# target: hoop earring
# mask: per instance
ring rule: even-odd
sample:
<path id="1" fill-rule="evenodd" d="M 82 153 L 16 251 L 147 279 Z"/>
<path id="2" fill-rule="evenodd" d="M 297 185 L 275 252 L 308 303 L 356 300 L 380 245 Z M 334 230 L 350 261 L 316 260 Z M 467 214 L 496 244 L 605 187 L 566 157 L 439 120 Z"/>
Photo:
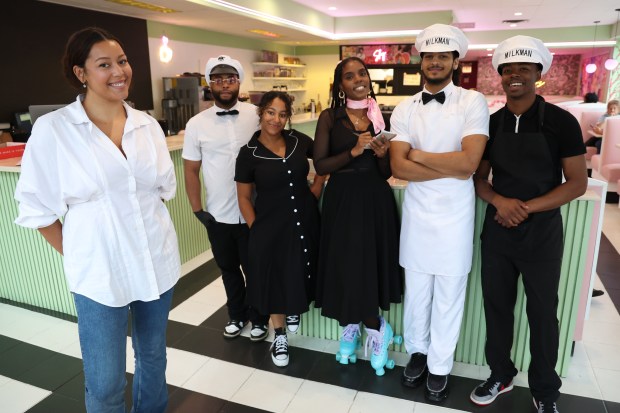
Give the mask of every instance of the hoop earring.
<path id="1" fill-rule="evenodd" d="M 344 104 L 346 96 L 343 90 L 341 89 L 338 93 L 338 97 L 341 101 Z"/>

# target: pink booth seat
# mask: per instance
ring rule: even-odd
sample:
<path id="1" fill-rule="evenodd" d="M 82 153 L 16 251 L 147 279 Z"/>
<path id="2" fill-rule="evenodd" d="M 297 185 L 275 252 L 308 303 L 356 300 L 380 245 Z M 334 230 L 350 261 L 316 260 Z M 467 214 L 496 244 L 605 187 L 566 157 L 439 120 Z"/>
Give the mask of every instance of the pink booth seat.
<path id="1" fill-rule="evenodd" d="M 588 131 L 592 129 L 590 125 L 595 125 L 599 119 L 605 112 L 605 111 L 601 112 L 582 112 L 579 121 L 584 141 L 584 143 L 589 140 L 592 136 Z M 591 160 L 592 156 L 597 154 L 597 151 L 595 147 L 586 147 L 587 152 L 585 156 L 587 160 Z"/>
<path id="2" fill-rule="evenodd" d="M 601 155 L 594 155 L 591 160 L 592 168 L 592 178 L 601 179 L 608 182 L 608 191 L 615 191 L 617 182 L 620 178 L 620 147 L 617 146 L 620 144 L 620 117 L 607 118 L 605 125 L 601 150 Z"/>
<path id="3" fill-rule="evenodd" d="M 590 128 L 590 124 L 595 124 L 600 116 L 606 112 L 606 106 L 603 104 L 602 106 L 597 103 L 595 104 L 579 104 L 566 106 L 563 108 L 570 113 L 578 120 L 581 130 L 584 143 L 592 136 L 587 132 Z M 585 156 L 588 161 L 596 154 L 596 147 L 587 147 Z"/>

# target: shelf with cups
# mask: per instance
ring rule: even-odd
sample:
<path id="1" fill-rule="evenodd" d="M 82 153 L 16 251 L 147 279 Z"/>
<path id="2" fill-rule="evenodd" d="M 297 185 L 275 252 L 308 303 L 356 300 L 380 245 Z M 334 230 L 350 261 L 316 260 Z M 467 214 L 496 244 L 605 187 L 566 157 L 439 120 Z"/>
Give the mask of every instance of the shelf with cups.
<path id="1" fill-rule="evenodd" d="M 265 62 L 253 62 L 253 74 L 254 88 L 258 90 L 277 90 L 289 92 L 306 92 L 305 83 L 307 79 L 305 75 L 306 65 L 300 64 Z"/>

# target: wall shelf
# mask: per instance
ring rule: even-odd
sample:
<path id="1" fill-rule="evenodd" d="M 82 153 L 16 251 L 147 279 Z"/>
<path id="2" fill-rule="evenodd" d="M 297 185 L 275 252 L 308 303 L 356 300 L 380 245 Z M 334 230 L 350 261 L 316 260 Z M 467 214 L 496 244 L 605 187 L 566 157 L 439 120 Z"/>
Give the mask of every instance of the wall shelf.
<path id="1" fill-rule="evenodd" d="M 257 66 L 275 66 L 293 68 L 306 68 L 306 65 L 300 64 L 290 64 L 284 63 L 264 62 L 253 62 L 252 65 Z"/>
<path id="2" fill-rule="evenodd" d="M 275 81 L 273 80 L 281 81 L 304 81 L 308 79 L 304 77 L 254 77 L 251 79 L 256 80 Z"/>

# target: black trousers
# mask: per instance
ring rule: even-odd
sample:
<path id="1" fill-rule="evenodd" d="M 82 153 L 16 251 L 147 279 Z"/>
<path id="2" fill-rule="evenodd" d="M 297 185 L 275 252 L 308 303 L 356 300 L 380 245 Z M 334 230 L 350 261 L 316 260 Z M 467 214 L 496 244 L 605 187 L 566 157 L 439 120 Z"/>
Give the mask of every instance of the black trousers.
<path id="1" fill-rule="evenodd" d="M 483 241 L 481 276 L 487 332 L 485 354 L 494 379 L 506 383 L 518 373 L 510 357 L 513 340 L 514 318 L 514 309 L 516 301 L 518 279 L 521 274 L 527 299 L 526 309 L 530 331 L 530 346 L 531 360 L 528 373 L 528 380 L 532 394 L 538 401 L 553 402 L 558 399 L 562 382 L 555 370 L 558 355 L 559 337 L 559 328 L 557 316 L 558 300 L 558 290 L 561 268 L 561 258 L 544 261 L 528 261 L 514 257 L 510 252 L 499 252 L 490 248 Z"/>
<path id="2" fill-rule="evenodd" d="M 222 273 L 222 277 L 227 297 L 227 306 L 229 318 L 233 320 L 249 321 L 253 323 L 268 324 L 268 315 L 261 315 L 245 303 L 246 295 L 246 284 L 244 272 L 247 276 L 248 250 L 248 240 L 249 230 L 247 224 L 228 224 L 216 222 L 210 225 L 207 231 L 214 258 Z"/>

